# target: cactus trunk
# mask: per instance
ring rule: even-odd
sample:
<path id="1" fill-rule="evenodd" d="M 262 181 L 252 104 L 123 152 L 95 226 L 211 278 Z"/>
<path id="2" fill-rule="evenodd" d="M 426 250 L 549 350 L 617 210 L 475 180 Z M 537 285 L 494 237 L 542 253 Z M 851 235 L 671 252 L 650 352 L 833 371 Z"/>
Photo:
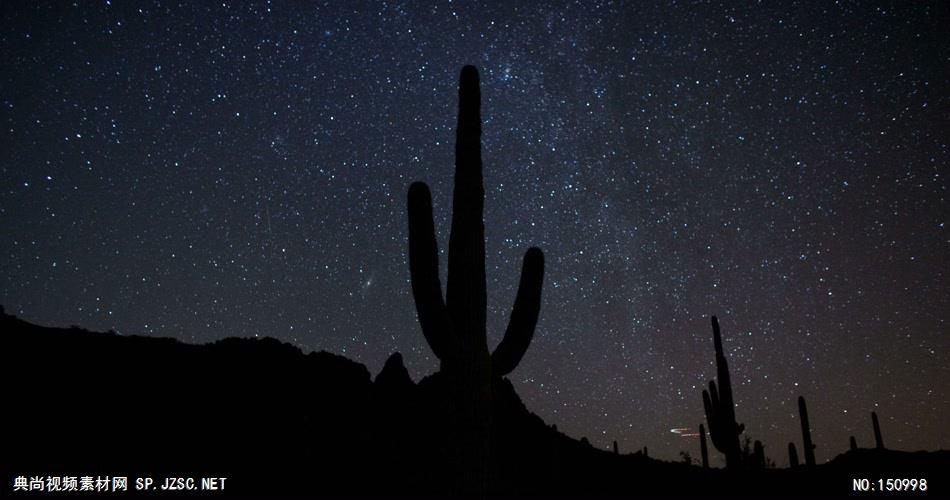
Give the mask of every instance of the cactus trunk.
<path id="1" fill-rule="evenodd" d="M 850 436 L 849 440 L 850 448 L 851 451 L 856 451 L 858 447 L 857 446 L 856 439 L 854 436 Z"/>

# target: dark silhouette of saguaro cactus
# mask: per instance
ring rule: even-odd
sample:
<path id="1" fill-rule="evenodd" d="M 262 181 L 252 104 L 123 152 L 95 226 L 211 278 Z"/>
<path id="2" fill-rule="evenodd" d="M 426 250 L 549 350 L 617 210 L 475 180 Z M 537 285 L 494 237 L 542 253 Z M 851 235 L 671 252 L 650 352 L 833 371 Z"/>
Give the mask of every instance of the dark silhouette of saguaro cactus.
<path id="1" fill-rule="evenodd" d="M 880 429 L 879 422 L 876 412 L 871 413 L 873 429 L 875 440 L 875 445 L 877 449 L 883 449 L 885 448 L 883 443 L 882 434 Z"/>
<path id="2" fill-rule="evenodd" d="M 706 434 L 705 428 L 703 424 L 699 424 L 699 435 L 700 439 L 701 455 L 703 468 L 709 468 L 708 453 Z"/>
<path id="3" fill-rule="evenodd" d="M 796 448 L 794 443 L 790 442 L 788 445 L 789 460 L 790 468 L 794 468 L 799 466 L 799 460 Z"/>
<path id="4" fill-rule="evenodd" d="M 710 436 L 716 449 L 725 455 L 727 468 L 736 468 L 740 466 L 741 460 L 741 453 L 739 441 L 739 435 L 744 431 L 744 425 L 736 422 L 733 396 L 729 371 L 722 345 L 720 330 L 717 317 L 713 315 L 712 320 L 716 358 L 718 387 L 716 381 L 709 381 L 709 391 L 703 390 L 703 402 Z"/>
<path id="5" fill-rule="evenodd" d="M 815 445 L 812 443 L 807 408 L 805 400 L 802 396 L 799 395 L 798 402 L 803 439 L 803 449 L 806 465 L 811 466 L 815 466 L 815 458 L 814 453 Z"/>
<path id="6" fill-rule="evenodd" d="M 853 435 L 849 437 L 850 450 L 852 451 L 856 451 L 858 447 L 857 446 L 856 439 Z"/>
<path id="7" fill-rule="evenodd" d="M 613 442 L 613 450 L 614 454 L 619 454 L 619 450 L 618 443 L 615 439 Z"/>
<path id="8" fill-rule="evenodd" d="M 462 68 L 459 87 L 459 109 L 455 149 L 456 157 L 452 223 L 449 245 L 447 284 L 444 299 L 439 276 L 439 258 L 433 220 L 431 195 L 426 183 L 416 182 L 410 186 L 408 197 L 409 229 L 409 256 L 412 290 L 420 324 L 428 344 L 440 361 L 440 370 L 448 379 L 453 405 L 456 459 L 459 475 L 457 483 L 459 493 L 479 495 L 487 491 L 490 436 L 492 381 L 510 373 L 521 360 L 533 336 L 540 307 L 544 262 L 542 251 L 536 248 L 529 249 L 524 258 L 518 291 L 504 338 L 493 353 L 489 354 L 486 338 L 486 309 L 485 244 L 483 215 L 484 189 L 482 177 L 479 74 L 473 66 Z"/>

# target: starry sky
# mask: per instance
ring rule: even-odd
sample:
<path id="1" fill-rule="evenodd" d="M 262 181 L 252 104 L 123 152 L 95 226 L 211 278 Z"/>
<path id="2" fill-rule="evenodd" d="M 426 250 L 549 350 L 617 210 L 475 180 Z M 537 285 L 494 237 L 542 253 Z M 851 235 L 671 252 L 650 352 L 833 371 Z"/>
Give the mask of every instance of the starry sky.
<path id="1" fill-rule="evenodd" d="M 669 432 L 704 422 L 700 389 L 715 373 L 709 314 L 720 316 L 741 421 L 779 467 L 787 465 L 787 441 L 801 442 L 796 397 L 807 398 L 819 462 L 845 451 L 852 433 L 863 447 L 873 445 L 869 411 L 878 411 L 887 446 L 907 450 L 949 448 L 950 382 L 948 187 L 949 5 L 945 2 L 636 3 L 591 1 L 537 5 L 527 2 L 3 2 L 0 6 L 0 193 L 0 304 L 30 322 L 208 342 L 228 336 L 273 336 L 303 348 L 341 353 L 377 373 L 388 355 L 399 350 L 416 381 L 439 366 L 419 329 L 408 283 L 406 194 L 410 182 L 424 179 L 432 189 L 444 273 L 450 214 L 458 72 L 465 63 L 481 69 L 490 347 L 500 340 L 514 298 L 522 254 L 533 244 L 545 250 L 547 264 L 541 315 L 533 344 L 511 378 L 528 407 L 570 435 L 606 449 L 616 438 L 623 452 L 649 446 L 651 456 L 678 460 L 680 450 L 699 457 L 698 440 Z"/>

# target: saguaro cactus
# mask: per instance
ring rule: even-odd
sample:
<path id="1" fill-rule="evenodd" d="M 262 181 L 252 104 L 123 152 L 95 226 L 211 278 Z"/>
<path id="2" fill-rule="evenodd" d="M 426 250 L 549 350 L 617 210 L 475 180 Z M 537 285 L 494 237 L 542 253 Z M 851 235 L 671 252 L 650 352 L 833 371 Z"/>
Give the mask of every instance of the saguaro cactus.
<path id="1" fill-rule="evenodd" d="M 703 402 L 710 436 L 716 449 L 725 455 L 727 468 L 736 468 L 740 466 L 741 456 L 739 436 L 744 431 L 744 425 L 736 422 L 733 396 L 729 371 L 722 345 L 720 330 L 717 317 L 713 315 L 712 320 L 716 358 L 718 387 L 716 381 L 709 381 L 709 391 L 703 390 Z"/>
<path id="2" fill-rule="evenodd" d="M 789 461 L 790 468 L 794 468 L 799 466 L 799 460 L 796 448 L 794 444 L 791 441 L 788 445 Z"/>
<path id="3" fill-rule="evenodd" d="M 805 400 L 802 396 L 799 395 L 798 402 L 803 439 L 803 449 L 806 465 L 811 466 L 815 466 L 815 458 L 814 453 L 815 445 L 812 443 L 807 408 Z"/>
<path id="4" fill-rule="evenodd" d="M 543 253 L 537 248 L 529 249 L 524 258 L 518 292 L 504 337 L 493 353 L 489 354 L 486 337 L 486 308 L 485 245 L 483 216 L 484 192 L 482 172 L 479 74 L 473 66 L 465 66 L 461 72 L 459 91 L 459 109 L 455 151 L 456 155 L 452 224 L 449 243 L 447 283 L 444 300 L 439 275 L 439 258 L 433 220 L 431 195 L 426 184 L 417 181 L 410 186 L 408 197 L 409 231 L 409 257 L 412 291 L 423 334 L 433 352 L 440 359 L 440 368 L 451 386 L 456 444 L 460 494 L 483 494 L 487 489 L 490 434 L 492 381 L 510 373 L 521 360 L 533 336 L 540 307 L 544 265 Z"/>
<path id="5" fill-rule="evenodd" d="M 855 452 L 858 448 L 855 436 L 851 435 L 849 439 L 850 450 Z"/>
<path id="6" fill-rule="evenodd" d="M 872 412 L 871 415 L 876 447 L 878 449 L 884 449 L 884 446 L 878 418 L 876 412 Z"/>
<path id="7" fill-rule="evenodd" d="M 700 439 L 701 455 L 703 468 L 709 468 L 708 453 L 706 434 L 705 428 L 703 424 L 699 424 L 699 435 Z"/>
<path id="8" fill-rule="evenodd" d="M 615 439 L 613 442 L 613 453 L 615 454 L 619 454 L 619 450 L 618 443 Z"/>

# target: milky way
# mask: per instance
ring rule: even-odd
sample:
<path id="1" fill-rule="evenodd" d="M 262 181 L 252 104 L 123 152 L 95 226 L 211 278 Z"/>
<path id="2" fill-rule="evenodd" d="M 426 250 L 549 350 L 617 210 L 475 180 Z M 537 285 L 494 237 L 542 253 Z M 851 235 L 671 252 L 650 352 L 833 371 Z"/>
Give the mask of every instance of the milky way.
<path id="1" fill-rule="evenodd" d="M 720 316 L 736 394 L 738 419 L 778 465 L 785 466 L 787 441 L 800 442 L 796 397 L 807 397 L 819 462 L 845 450 L 852 433 L 863 447 L 872 444 L 869 411 L 877 410 L 888 446 L 906 450 L 949 448 L 950 366 L 947 214 L 949 3 L 660 4 L 632 7 L 609 1 L 558 5 L 396 2 L 191 3 L 117 2 L 4 2 L 0 7 L 2 168 L 0 304 L 30 322 L 208 342 L 228 336 L 272 336 L 310 350 L 341 353 L 377 372 L 390 352 L 401 351 L 415 380 L 438 368 L 417 324 L 408 281 L 406 195 L 410 182 L 424 179 L 432 188 L 441 250 L 447 249 L 458 72 L 465 63 L 477 65 L 482 75 L 490 345 L 499 341 L 515 294 L 521 257 L 528 246 L 540 246 L 547 256 L 543 303 L 535 341 L 511 378 L 528 407 L 569 434 L 606 449 L 616 438 L 623 452 L 648 446 L 651 456 L 677 460 L 681 450 L 698 457 L 698 440 L 669 432 L 671 428 L 695 429 L 703 420 L 701 388 L 715 373 L 709 314 Z"/>

